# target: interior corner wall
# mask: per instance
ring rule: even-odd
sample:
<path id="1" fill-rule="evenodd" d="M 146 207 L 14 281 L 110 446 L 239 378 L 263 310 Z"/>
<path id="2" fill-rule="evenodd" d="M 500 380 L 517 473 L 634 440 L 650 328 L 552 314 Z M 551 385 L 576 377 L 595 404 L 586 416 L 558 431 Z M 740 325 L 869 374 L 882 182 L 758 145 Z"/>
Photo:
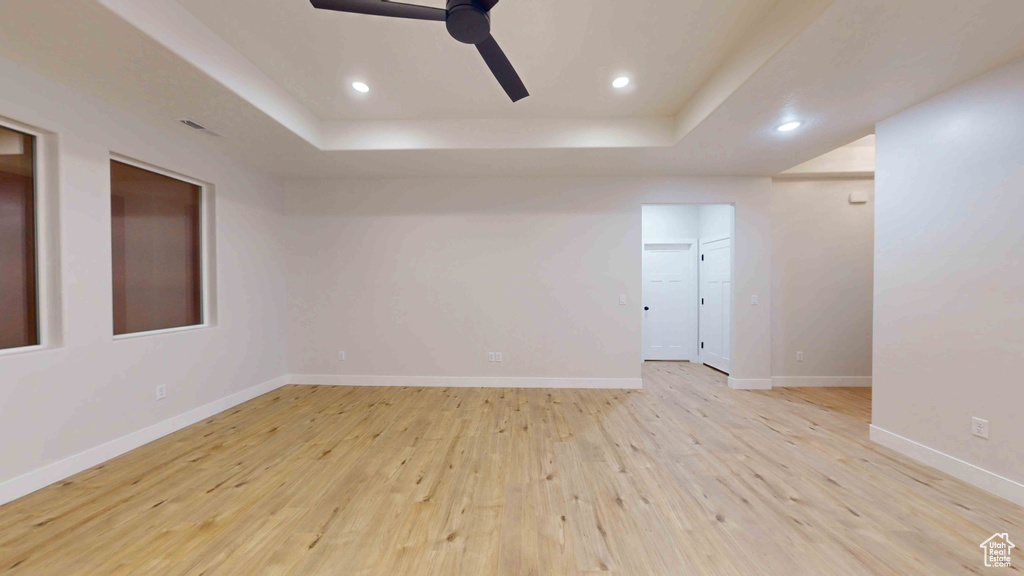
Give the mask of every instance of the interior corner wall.
<path id="1" fill-rule="evenodd" d="M 1024 505 L 1024 384 L 1024 224 L 1024 60 L 1019 60 L 885 120 L 877 126 L 873 437 L 881 442 Z M 990 421 L 990 439 L 972 436 L 972 416 Z"/>
<path id="2" fill-rule="evenodd" d="M 279 186 L 174 130 L 173 118 L 160 128 L 93 100 L 6 61 L 0 59 L 0 115 L 48 133 L 44 138 L 49 157 L 46 167 L 54 182 L 42 193 L 57 203 L 57 216 L 49 233 L 59 237 L 59 256 L 39 264 L 59 274 L 57 317 L 49 336 L 61 336 L 50 349 L 0 354 L 0 436 L 3 448 L 0 463 L 0 504 L 167 433 L 206 410 L 221 411 L 250 392 L 280 384 L 286 372 L 285 344 L 286 304 L 282 249 L 277 239 L 284 216 Z M 216 325 L 207 328 L 121 340 L 112 338 L 111 220 L 109 162 L 112 151 L 214 185 Z M 158 402 L 154 395 L 157 385 L 167 386 L 167 398 Z"/>
<path id="3" fill-rule="evenodd" d="M 874 181 L 869 179 L 820 179 L 816 180 L 774 180 L 772 196 L 773 262 L 772 283 L 772 360 L 773 386 L 870 386 L 872 374 L 872 323 L 874 236 Z M 849 199 L 853 192 L 866 193 L 870 201 L 865 204 L 850 204 Z"/>
<path id="4" fill-rule="evenodd" d="M 770 178 L 479 178 L 459 179 L 338 180 L 291 183 L 288 227 L 289 369 L 294 383 L 386 384 L 488 382 L 510 385 L 538 383 L 585 387 L 592 381 L 638 385 L 641 372 L 641 315 L 642 205 L 703 202 L 736 205 L 733 378 L 770 381 L 770 305 L 750 306 L 752 294 L 770 302 Z M 488 352 L 503 352 L 504 363 L 488 362 Z M 627 305 L 619 306 L 619 295 L 626 295 Z M 346 351 L 346 361 L 338 361 L 339 351 Z"/>

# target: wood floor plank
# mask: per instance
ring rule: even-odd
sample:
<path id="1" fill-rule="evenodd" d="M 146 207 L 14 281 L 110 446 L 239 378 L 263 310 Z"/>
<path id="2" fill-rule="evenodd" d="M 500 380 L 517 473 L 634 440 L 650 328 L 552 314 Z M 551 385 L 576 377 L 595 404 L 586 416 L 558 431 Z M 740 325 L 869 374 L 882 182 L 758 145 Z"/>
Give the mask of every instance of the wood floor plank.
<path id="1" fill-rule="evenodd" d="M 871 389 L 788 389 L 758 392 L 729 390 L 722 374 L 687 362 L 645 364 L 643 391 L 360 388 L 289 386 L 249 402 L 0 508 L 0 576 L 72 576 L 399 575 L 403 576 L 768 575 L 985 574 L 978 544 L 996 531 L 1024 536 L 1024 510 L 869 441 Z"/>

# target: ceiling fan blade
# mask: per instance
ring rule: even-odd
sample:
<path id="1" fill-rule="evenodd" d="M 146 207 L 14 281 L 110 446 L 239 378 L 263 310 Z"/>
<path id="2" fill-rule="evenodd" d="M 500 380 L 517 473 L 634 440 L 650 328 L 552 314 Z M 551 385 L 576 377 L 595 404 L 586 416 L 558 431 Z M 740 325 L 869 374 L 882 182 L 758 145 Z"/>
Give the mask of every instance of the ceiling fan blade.
<path id="1" fill-rule="evenodd" d="M 529 93 L 516 71 L 492 35 L 485 40 L 475 46 L 496 78 L 513 102 L 516 102 L 528 96 Z"/>
<path id="2" fill-rule="evenodd" d="M 407 4 L 385 0 L 310 0 L 314 8 L 345 12 L 422 20 L 445 21 L 447 16 L 447 11 L 439 8 Z"/>
<path id="3" fill-rule="evenodd" d="M 477 0 L 477 2 L 485 11 L 489 11 L 494 8 L 494 7 L 500 0 Z"/>

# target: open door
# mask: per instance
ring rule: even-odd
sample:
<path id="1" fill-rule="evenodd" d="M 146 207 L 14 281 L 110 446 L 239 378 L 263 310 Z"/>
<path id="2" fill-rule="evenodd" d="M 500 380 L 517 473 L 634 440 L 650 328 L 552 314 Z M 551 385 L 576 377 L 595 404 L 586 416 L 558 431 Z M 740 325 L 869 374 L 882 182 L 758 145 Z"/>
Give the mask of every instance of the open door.
<path id="1" fill-rule="evenodd" d="M 701 361 L 705 364 L 726 373 L 730 373 L 731 315 L 732 293 L 731 277 L 732 271 L 732 258 L 731 237 L 723 237 L 700 242 L 700 316 L 699 331 Z"/>

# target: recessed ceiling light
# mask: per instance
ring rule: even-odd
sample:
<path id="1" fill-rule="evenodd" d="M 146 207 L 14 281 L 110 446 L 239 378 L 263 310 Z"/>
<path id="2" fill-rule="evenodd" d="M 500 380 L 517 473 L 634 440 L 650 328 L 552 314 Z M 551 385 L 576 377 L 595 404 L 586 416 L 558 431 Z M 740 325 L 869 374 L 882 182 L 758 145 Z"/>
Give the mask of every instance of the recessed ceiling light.
<path id="1" fill-rule="evenodd" d="M 612 84 L 614 87 L 619 89 L 624 88 L 630 84 L 630 78 L 624 76 L 615 79 Z"/>
<path id="2" fill-rule="evenodd" d="M 352 83 L 352 88 L 361 93 L 368 93 L 370 90 L 369 86 L 363 82 L 356 81 Z"/>
<path id="3" fill-rule="evenodd" d="M 794 121 L 792 122 L 786 123 L 778 127 L 777 130 L 781 132 L 787 132 L 792 131 L 800 127 L 802 123 L 798 121 Z"/>

